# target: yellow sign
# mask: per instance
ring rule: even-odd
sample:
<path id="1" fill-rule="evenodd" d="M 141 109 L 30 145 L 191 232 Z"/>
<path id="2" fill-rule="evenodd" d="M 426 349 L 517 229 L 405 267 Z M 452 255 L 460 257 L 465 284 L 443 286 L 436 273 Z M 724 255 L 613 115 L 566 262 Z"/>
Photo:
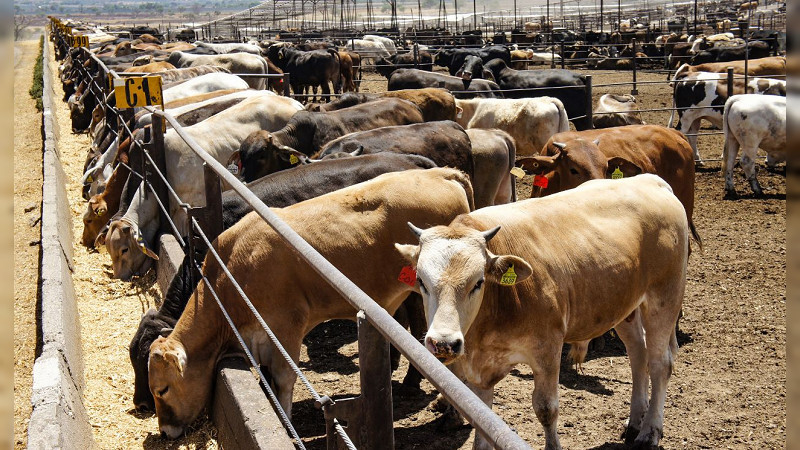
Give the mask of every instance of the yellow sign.
<path id="1" fill-rule="evenodd" d="M 514 270 L 514 266 L 512 264 L 507 271 L 502 275 L 500 282 L 501 285 L 510 286 L 515 284 L 517 279 L 517 275 Z"/>
<path id="2" fill-rule="evenodd" d="M 611 178 L 614 179 L 620 179 L 624 178 L 624 175 L 619 166 L 617 166 L 617 167 L 612 173 Z"/>
<path id="3" fill-rule="evenodd" d="M 160 76 L 146 76 L 144 77 L 130 77 L 114 79 L 113 83 L 115 92 L 116 106 L 121 109 L 146 106 L 163 105 L 162 86 Z"/>
<path id="4" fill-rule="evenodd" d="M 72 36 L 72 39 L 71 46 L 76 48 L 79 47 L 89 47 L 89 40 L 88 36 L 82 35 L 75 35 L 77 36 Z"/>

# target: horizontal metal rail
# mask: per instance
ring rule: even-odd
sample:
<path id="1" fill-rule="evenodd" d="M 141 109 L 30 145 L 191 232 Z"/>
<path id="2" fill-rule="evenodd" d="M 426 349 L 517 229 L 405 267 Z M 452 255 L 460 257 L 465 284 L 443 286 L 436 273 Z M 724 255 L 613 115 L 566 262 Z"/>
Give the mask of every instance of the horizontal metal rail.
<path id="1" fill-rule="evenodd" d="M 431 383 L 478 431 L 497 447 L 504 449 L 530 449 L 529 445 L 523 440 L 501 419 L 452 373 L 382 308 L 334 266 L 272 211 L 252 192 L 186 133 L 169 113 L 157 111 L 154 114 L 165 118 L 177 133 L 198 156 L 223 180 L 248 203 L 253 207 L 254 211 L 266 221 L 288 245 L 357 310 L 362 310 L 372 325 L 390 342 L 404 354 Z"/>

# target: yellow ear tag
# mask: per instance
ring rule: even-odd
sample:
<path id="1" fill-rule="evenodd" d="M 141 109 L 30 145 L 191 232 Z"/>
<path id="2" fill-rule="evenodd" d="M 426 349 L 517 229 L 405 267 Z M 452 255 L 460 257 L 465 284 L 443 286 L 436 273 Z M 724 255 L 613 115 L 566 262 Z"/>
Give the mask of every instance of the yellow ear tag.
<path id="1" fill-rule="evenodd" d="M 502 276 L 500 280 L 500 285 L 510 286 L 515 284 L 517 279 L 517 275 L 514 270 L 514 266 L 512 264 L 508 269 Z"/>
<path id="2" fill-rule="evenodd" d="M 93 178 L 94 177 L 90 176 L 88 177 L 87 178 L 87 182 L 91 183 L 93 182 Z"/>
<path id="3" fill-rule="evenodd" d="M 524 178 L 525 174 L 524 170 L 519 167 L 515 167 L 509 172 L 512 174 L 517 178 L 519 179 Z"/>
<path id="4" fill-rule="evenodd" d="M 624 178 L 624 175 L 619 166 L 617 166 L 617 167 L 612 173 L 611 178 L 614 179 L 620 179 Z"/>
<path id="5" fill-rule="evenodd" d="M 298 157 L 296 155 L 292 154 L 291 154 L 289 158 L 289 160 L 290 164 L 294 165 L 298 163 L 299 161 Z"/>

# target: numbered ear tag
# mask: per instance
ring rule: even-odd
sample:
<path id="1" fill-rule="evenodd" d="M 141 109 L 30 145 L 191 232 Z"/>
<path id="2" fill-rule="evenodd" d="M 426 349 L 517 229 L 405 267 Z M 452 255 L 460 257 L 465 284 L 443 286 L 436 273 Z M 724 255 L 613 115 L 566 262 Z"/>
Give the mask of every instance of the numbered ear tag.
<path id="1" fill-rule="evenodd" d="M 237 164 L 234 163 L 227 166 L 227 170 L 231 173 L 238 176 L 239 170 L 238 164 Z"/>
<path id="2" fill-rule="evenodd" d="M 549 179 L 545 176 L 541 175 L 535 175 L 534 178 L 533 185 L 536 186 L 543 188 L 547 188 L 549 183 Z"/>
<path id="3" fill-rule="evenodd" d="M 517 279 L 517 275 L 514 270 L 514 266 L 512 264 L 508 269 L 502 276 L 500 280 L 500 285 L 510 286 L 515 284 Z"/>
<path id="4" fill-rule="evenodd" d="M 415 286 L 417 276 L 416 272 L 412 266 L 404 266 L 401 270 L 398 277 L 398 281 L 402 282 L 412 287 Z"/>
<path id="5" fill-rule="evenodd" d="M 87 182 L 90 183 L 94 182 L 93 181 L 93 177 L 92 176 L 88 176 L 87 178 Z"/>
<path id="6" fill-rule="evenodd" d="M 620 179 L 624 178 L 624 175 L 619 166 L 617 166 L 617 167 L 612 173 L 611 178 L 614 179 Z"/>
<path id="7" fill-rule="evenodd" d="M 289 160 L 290 164 L 294 165 L 298 163 L 299 163 L 299 159 L 296 155 L 292 154 L 291 154 L 289 158 Z"/>
<path id="8" fill-rule="evenodd" d="M 525 174 L 524 170 L 518 167 L 513 167 L 515 168 L 511 169 L 510 173 L 514 175 L 516 178 L 521 179 L 525 176 Z"/>

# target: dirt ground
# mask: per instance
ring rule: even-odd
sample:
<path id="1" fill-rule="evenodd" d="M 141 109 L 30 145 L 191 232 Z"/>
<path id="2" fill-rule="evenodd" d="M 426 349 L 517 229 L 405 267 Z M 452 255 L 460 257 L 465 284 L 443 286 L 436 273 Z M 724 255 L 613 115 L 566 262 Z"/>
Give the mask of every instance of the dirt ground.
<path id="1" fill-rule="evenodd" d="M 756 199 L 748 195 L 734 201 L 722 200 L 723 184 L 719 161 L 711 161 L 697 175 L 695 221 L 705 246 L 691 255 L 680 338 L 681 347 L 667 394 L 663 448 L 725 448 L 748 449 L 784 448 L 785 444 L 786 319 L 785 294 L 786 229 L 785 174 L 762 169 L 759 176 L 767 198 Z M 210 424 L 199 422 L 197 431 L 172 444 L 158 438 L 155 417 L 136 415 L 132 409 L 133 375 L 126 348 L 144 309 L 155 304 L 159 294 L 152 275 L 131 284 L 111 280 L 107 254 L 88 253 L 76 240 L 76 268 L 74 276 L 79 297 L 87 375 L 86 404 L 100 448 L 215 448 L 214 431 Z M 628 410 L 630 371 L 621 342 L 610 339 L 602 352 L 591 354 L 580 376 L 564 362 L 561 373 L 559 433 L 565 448 L 622 449 L 618 437 Z M 306 339 L 300 364 L 318 391 L 334 398 L 359 394 L 355 324 L 335 320 L 317 327 Z M 473 431 L 468 427 L 442 428 L 442 420 L 431 404 L 437 394 L 426 381 L 419 392 L 399 387 L 406 365 L 405 360 L 394 376 L 395 434 L 396 448 L 457 449 L 471 447 Z M 494 410 L 536 448 L 544 444 L 543 433 L 530 405 L 533 382 L 529 368 L 521 365 L 496 387 Z M 70 134 L 65 105 L 57 111 L 62 131 L 60 145 L 65 156 L 76 238 L 80 236 L 83 207 L 78 180 L 88 142 L 87 136 Z M 325 449 L 324 421 L 302 385 L 296 385 L 292 420 L 309 448 Z M 640 85 L 638 97 L 642 108 L 667 107 L 672 100 L 667 85 Z M 599 84 L 630 80 L 630 73 L 594 73 L 595 100 L 605 92 L 628 93 L 629 87 L 603 88 Z M 701 154 L 706 158 L 718 158 L 722 147 L 722 136 L 701 137 Z M 385 80 L 371 73 L 362 90 L 375 92 L 385 89 Z M 668 117 L 662 113 L 645 113 L 647 123 L 665 124 Z M 530 190 L 531 180 L 527 177 L 517 183 L 522 199 Z M 666 75 L 640 75 L 639 80 L 665 80 Z M 748 192 L 740 176 L 737 180 L 740 193 Z"/>
<path id="2" fill-rule="evenodd" d="M 37 112 L 34 101 L 28 93 L 32 83 L 33 69 L 38 53 L 38 39 L 15 42 L 14 81 L 14 196 L 14 417 L 14 438 L 15 448 L 25 448 L 27 441 L 27 424 L 31 409 L 30 401 L 33 365 L 36 355 L 37 282 L 40 257 L 40 227 L 42 188 L 42 154 L 41 115 Z"/>

